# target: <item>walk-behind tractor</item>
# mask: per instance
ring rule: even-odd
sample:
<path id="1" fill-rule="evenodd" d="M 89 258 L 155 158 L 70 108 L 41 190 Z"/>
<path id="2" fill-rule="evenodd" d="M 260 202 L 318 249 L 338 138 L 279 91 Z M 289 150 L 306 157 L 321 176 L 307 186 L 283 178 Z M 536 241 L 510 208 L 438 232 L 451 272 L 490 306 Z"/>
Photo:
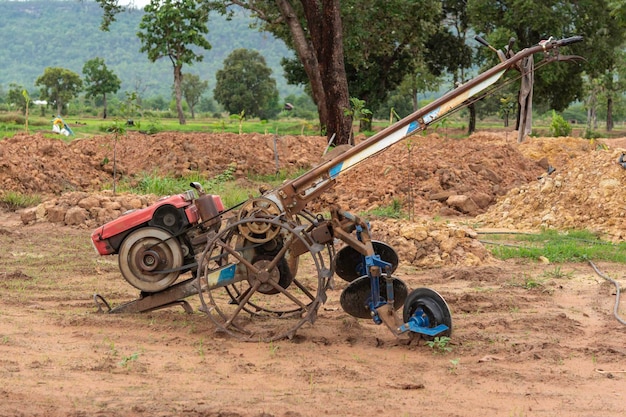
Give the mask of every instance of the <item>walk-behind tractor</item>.
<path id="1" fill-rule="evenodd" d="M 214 322 L 216 328 L 243 340 L 254 341 L 270 341 L 292 336 L 305 323 L 314 323 L 319 307 L 326 302 L 334 273 L 349 283 L 340 295 L 340 303 L 345 312 L 355 317 L 372 319 L 376 324 L 384 324 L 399 338 L 448 336 L 453 331 L 450 310 L 442 295 L 429 288 L 409 289 L 403 281 L 393 275 L 399 262 L 397 252 L 387 244 L 371 239 L 368 222 L 336 206 L 328 208 L 329 216 L 312 215 L 306 205 L 333 187 L 338 177 L 349 169 L 371 158 L 410 135 L 420 131 L 445 115 L 483 97 L 494 89 L 507 70 L 518 69 L 525 77 L 524 70 L 535 54 L 544 53 L 543 63 L 577 58 L 559 54 L 559 47 L 583 40 L 577 36 L 560 40 L 548 40 L 514 54 L 510 45 L 498 53 L 500 63 L 428 105 L 364 141 L 339 153 L 341 146 L 308 172 L 229 209 L 224 209 L 219 196 L 205 194 L 200 184 L 192 183 L 193 190 L 160 200 L 150 207 L 130 212 L 96 229 L 92 234 L 93 244 L 100 255 L 118 254 L 121 273 L 126 280 L 140 291 L 139 299 L 111 308 L 101 295 L 95 295 L 97 305 L 111 313 L 128 313 L 143 312 L 179 305 L 189 312 L 193 310 L 185 298 L 199 294 L 201 310 Z"/>

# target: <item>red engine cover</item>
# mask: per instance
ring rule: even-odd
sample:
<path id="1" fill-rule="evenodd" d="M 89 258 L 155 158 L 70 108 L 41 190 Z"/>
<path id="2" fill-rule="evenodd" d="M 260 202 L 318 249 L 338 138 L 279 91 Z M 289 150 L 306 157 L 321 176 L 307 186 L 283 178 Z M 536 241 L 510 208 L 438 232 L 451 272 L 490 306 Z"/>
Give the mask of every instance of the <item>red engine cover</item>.
<path id="1" fill-rule="evenodd" d="M 166 197 L 159 200 L 150 206 L 142 209 L 134 210 L 125 213 L 118 218 L 98 228 L 92 232 L 91 238 L 95 249 L 101 255 L 110 255 L 117 251 L 109 244 L 108 239 L 151 220 L 154 214 L 155 210 L 164 205 L 168 204 L 178 208 L 189 206 L 185 211 L 189 222 L 194 225 L 199 219 L 197 209 L 192 204 L 191 197 L 187 194 L 180 194 L 172 196 Z"/>

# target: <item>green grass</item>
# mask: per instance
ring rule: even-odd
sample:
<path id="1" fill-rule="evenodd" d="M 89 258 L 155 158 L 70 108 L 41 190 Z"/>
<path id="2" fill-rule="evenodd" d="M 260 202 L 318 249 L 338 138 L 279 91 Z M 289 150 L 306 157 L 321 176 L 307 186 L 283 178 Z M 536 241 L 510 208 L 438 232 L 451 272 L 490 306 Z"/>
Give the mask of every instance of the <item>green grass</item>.
<path id="1" fill-rule="evenodd" d="M 0 195 L 0 206 L 5 207 L 10 210 L 17 210 L 23 208 L 35 206 L 41 203 L 41 196 L 34 194 L 35 195 L 25 194 L 14 191 L 8 191 Z"/>
<path id="2" fill-rule="evenodd" d="M 117 187 L 118 191 L 123 192 L 128 192 L 136 194 L 153 194 L 159 196 L 174 195 L 191 189 L 190 182 L 199 182 L 202 186 L 207 194 L 219 194 L 226 208 L 232 207 L 246 200 L 251 196 L 257 196 L 261 193 L 255 188 L 243 188 L 237 184 L 233 176 L 234 166 L 231 166 L 224 172 L 212 178 L 208 179 L 196 173 L 182 177 L 160 176 L 154 173 L 143 173 L 139 179 L 131 179 L 123 181 Z"/>
<path id="3" fill-rule="evenodd" d="M 626 242 L 615 244 L 600 239 L 591 232 L 583 230 L 558 231 L 552 230 L 545 230 L 537 234 L 504 234 L 499 237 L 491 234 L 488 244 L 493 245 L 491 250 L 494 256 L 501 259 L 520 258 L 526 258 L 538 260 L 543 256 L 554 263 L 575 262 L 590 260 L 601 260 L 613 262 L 626 263 Z"/>
<path id="4" fill-rule="evenodd" d="M 380 206 L 370 211 L 358 213 L 360 216 L 365 218 L 372 217 L 392 218 L 397 219 L 407 218 L 407 214 L 403 212 L 402 207 L 402 202 L 398 199 L 394 198 L 390 205 Z"/>
<path id="5" fill-rule="evenodd" d="M 252 133 L 286 135 L 320 135 L 319 122 L 314 120 L 308 120 L 293 118 L 285 118 L 274 120 L 245 119 L 240 127 L 240 122 L 225 115 L 221 117 L 198 117 L 194 119 L 187 117 L 185 125 L 180 125 L 177 118 L 166 118 L 157 116 L 139 117 L 133 118 L 134 125 L 128 126 L 125 118 L 110 118 L 105 120 L 91 116 L 73 115 L 63 117 L 64 121 L 72 128 L 74 135 L 66 139 L 70 140 L 84 138 L 99 135 L 111 134 L 111 127 L 120 127 L 129 132 L 133 131 L 151 134 L 166 131 L 211 133 L 232 133 L 239 134 L 241 127 L 241 133 Z M 20 114 L 14 112 L 0 114 L 0 139 L 10 137 L 16 133 L 25 131 L 25 118 Z M 52 116 L 31 115 L 29 117 L 29 130 L 31 134 L 39 132 L 51 137 L 60 137 L 52 132 Z"/>

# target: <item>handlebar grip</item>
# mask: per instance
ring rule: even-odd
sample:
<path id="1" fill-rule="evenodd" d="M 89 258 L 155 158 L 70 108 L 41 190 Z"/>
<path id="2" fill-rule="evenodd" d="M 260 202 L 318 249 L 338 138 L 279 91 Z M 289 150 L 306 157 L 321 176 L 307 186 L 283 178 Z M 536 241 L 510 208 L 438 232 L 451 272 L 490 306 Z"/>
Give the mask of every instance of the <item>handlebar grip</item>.
<path id="1" fill-rule="evenodd" d="M 490 47 L 489 43 L 484 39 L 481 36 L 477 35 L 473 38 L 477 41 L 483 45 L 483 46 Z"/>
<path id="2" fill-rule="evenodd" d="M 562 39 L 558 41 L 558 44 L 561 46 L 569 45 L 570 44 L 580 42 L 583 40 L 583 36 L 581 36 L 577 35 L 579 36 L 574 36 Z"/>

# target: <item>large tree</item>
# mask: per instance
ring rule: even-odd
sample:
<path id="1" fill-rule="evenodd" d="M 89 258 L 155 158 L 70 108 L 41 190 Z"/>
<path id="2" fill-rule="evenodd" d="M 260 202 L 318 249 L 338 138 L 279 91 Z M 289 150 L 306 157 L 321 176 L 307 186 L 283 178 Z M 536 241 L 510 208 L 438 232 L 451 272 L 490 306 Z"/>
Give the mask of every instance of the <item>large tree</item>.
<path id="1" fill-rule="evenodd" d="M 152 0 L 144 9 L 145 13 L 139 26 L 140 30 L 137 34 L 142 44 L 141 52 L 146 52 L 151 62 L 165 57 L 169 58 L 172 64 L 174 75 L 174 88 L 179 122 L 181 125 L 186 123 L 182 105 L 182 86 L 183 76 L 182 69 L 184 64 L 191 65 L 195 62 L 202 61 L 203 55 L 199 54 L 194 46 L 210 50 L 211 46 L 204 35 L 208 33 L 209 8 L 205 3 L 194 0 Z"/>
<path id="2" fill-rule="evenodd" d="M 13 106 L 23 114 L 27 113 L 26 112 L 27 106 L 27 97 L 22 93 L 26 91 L 23 86 L 13 83 L 9 84 L 9 90 L 7 94 L 7 101 L 9 104 L 9 109 L 13 110 Z"/>
<path id="3" fill-rule="evenodd" d="M 271 70 L 266 64 L 265 60 L 259 52 L 242 48 L 234 50 L 225 60 L 223 68 L 216 73 L 216 85 L 214 91 L 215 100 L 232 114 L 242 113 L 248 116 L 258 116 L 265 119 L 273 117 L 278 113 L 278 99 L 279 95 L 275 81 L 271 76 Z"/>
<path id="4" fill-rule="evenodd" d="M 80 92 L 83 84 L 79 75 L 67 69 L 58 67 L 48 67 L 44 69 L 44 74 L 36 80 L 35 85 L 40 87 L 40 99 L 49 101 L 48 103 L 56 105 L 57 113 L 59 115 L 63 114 L 63 107 Z"/>
<path id="5" fill-rule="evenodd" d="M 102 58 L 97 57 L 88 61 L 84 64 L 82 72 L 85 77 L 85 84 L 86 97 L 95 97 L 102 96 L 103 100 L 103 119 L 107 119 L 107 93 L 115 93 L 120 89 L 121 81 L 117 75 L 111 70 L 107 66 Z"/>
<path id="6" fill-rule="evenodd" d="M 207 3 L 225 13 L 234 11 L 231 6 L 238 6 L 252 12 L 259 22 L 261 28 L 284 40 L 295 52 L 301 68 L 288 67 L 306 74 L 307 87 L 317 107 L 321 126 L 329 137 L 335 136 L 335 143 L 349 143 L 352 121 L 346 109 L 351 108 L 346 66 L 356 78 L 362 74 L 362 80 L 355 79 L 354 86 L 369 86 L 366 99 L 375 104 L 403 79 L 403 72 L 409 69 L 410 59 L 425 40 L 407 37 L 405 32 L 424 34 L 426 29 L 431 30 L 433 16 L 439 17 L 437 3 L 423 0 L 409 2 L 397 0 L 391 1 L 371 0 L 364 4 L 358 1 L 320 0 L 316 1 L 306 0 L 197 0 L 202 3 Z M 351 40 L 350 48 L 360 54 L 345 65 L 344 36 L 347 32 L 356 34 Z M 118 0 L 98 0 L 105 10 L 105 20 L 115 16 Z M 356 23 L 370 22 L 362 26 L 349 27 L 344 31 L 343 14 L 350 14 Z M 383 85 L 372 81 L 381 75 L 385 76 Z M 370 17 L 369 7 L 374 7 L 377 11 L 376 15 Z M 402 31 L 394 32 L 393 26 L 399 25 L 402 21 Z M 294 80 L 302 77 L 291 77 L 292 73 L 286 78 Z"/>

